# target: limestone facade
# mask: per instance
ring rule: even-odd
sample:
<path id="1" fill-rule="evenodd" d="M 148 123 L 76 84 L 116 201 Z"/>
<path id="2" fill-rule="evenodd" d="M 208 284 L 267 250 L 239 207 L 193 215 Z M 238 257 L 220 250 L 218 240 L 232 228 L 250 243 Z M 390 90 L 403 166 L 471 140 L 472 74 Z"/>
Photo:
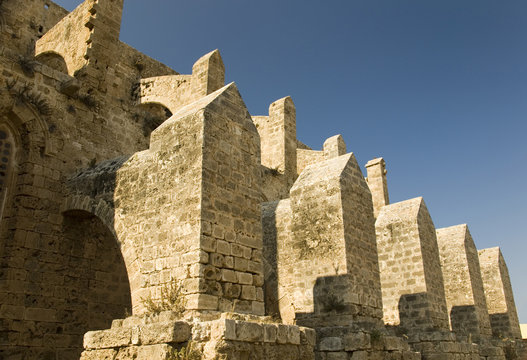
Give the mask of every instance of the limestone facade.
<path id="1" fill-rule="evenodd" d="M 0 359 L 167 359 L 178 351 L 195 350 L 202 359 L 473 359 L 502 360 L 520 350 L 515 340 L 520 338 L 512 290 L 503 256 L 495 249 L 480 250 L 479 261 L 467 228 L 436 229 L 422 198 L 389 204 L 385 161 L 380 157 L 367 163 L 367 178 L 339 134 L 324 141 L 322 150 L 313 150 L 296 139 L 296 109 L 290 96 L 272 102 L 267 115 L 250 115 L 235 84 L 225 84 L 225 66 L 217 49 L 197 59 L 190 74 L 181 74 L 119 41 L 122 0 L 86 0 L 70 13 L 48 0 L 0 0 Z M 151 305 L 170 301 L 174 308 L 153 311 Z M 454 308 L 475 307 L 476 318 L 463 310 L 453 318 Z"/>

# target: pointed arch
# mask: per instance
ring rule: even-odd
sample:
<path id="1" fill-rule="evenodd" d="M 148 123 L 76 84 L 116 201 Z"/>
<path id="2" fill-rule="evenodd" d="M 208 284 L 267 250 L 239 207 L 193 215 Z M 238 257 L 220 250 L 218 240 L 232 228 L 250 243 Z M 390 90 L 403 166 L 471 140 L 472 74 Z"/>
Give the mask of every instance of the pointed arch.
<path id="1" fill-rule="evenodd" d="M 12 192 L 12 188 L 14 187 L 17 165 L 17 154 L 19 141 L 15 138 L 15 133 L 7 121 L 0 121 L 0 221 L 3 219 L 4 211 Z"/>

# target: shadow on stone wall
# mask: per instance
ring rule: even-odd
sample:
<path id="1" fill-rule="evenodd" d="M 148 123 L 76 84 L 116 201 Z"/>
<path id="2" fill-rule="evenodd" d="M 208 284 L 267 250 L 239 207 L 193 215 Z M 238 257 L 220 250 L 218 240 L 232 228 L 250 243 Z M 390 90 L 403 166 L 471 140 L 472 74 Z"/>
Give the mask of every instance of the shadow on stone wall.
<path id="1" fill-rule="evenodd" d="M 266 315 L 279 318 L 280 317 L 280 313 L 278 293 L 278 278 L 277 255 L 277 247 L 276 216 L 262 216 L 264 265 L 265 282 L 264 283 L 264 298 L 266 310 Z M 279 201 L 262 204 L 262 212 L 265 213 L 275 214 Z"/>
<path id="2" fill-rule="evenodd" d="M 109 328 L 113 319 L 125 317 L 131 313 L 132 307 L 129 277 L 114 225 L 114 208 L 113 197 L 116 186 L 117 171 L 130 157 L 124 156 L 99 163 L 81 171 L 72 177 L 67 184 L 70 195 L 63 206 L 63 215 L 62 240 L 56 246 L 59 267 L 55 269 L 56 295 L 62 305 L 56 306 L 57 340 L 46 345 L 54 350 L 61 359 L 78 359 L 83 349 L 82 343 L 84 332 Z"/>
<path id="3" fill-rule="evenodd" d="M 508 312 L 503 313 L 489 314 L 490 322 L 493 336 L 501 338 L 509 338 L 514 339 L 515 337 L 511 328 L 515 325 L 510 322 L 510 316 Z"/>
<path id="4" fill-rule="evenodd" d="M 361 305 L 362 300 L 352 290 L 351 277 L 347 274 L 318 277 L 313 288 L 313 305 L 314 311 L 311 313 L 296 312 L 296 324 L 301 326 L 314 327 L 324 327 L 343 326 L 354 327 L 370 331 L 382 325 L 379 319 L 374 319 L 366 314 L 361 313 Z"/>
<path id="5" fill-rule="evenodd" d="M 475 305 L 466 305 L 464 306 L 453 306 L 450 312 L 451 328 L 453 332 L 463 335 L 470 335 L 472 340 L 477 340 L 479 337 L 479 325 L 477 311 Z"/>
<path id="6" fill-rule="evenodd" d="M 69 211 L 64 214 L 63 232 L 64 238 L 59 245 L 63 266 L 60 271 L 56 271 L 54 277 L 58 281 L 55 290 L 57 298 L 62 300 L 64 305 L 56 310 L 56 319 L 60 324 L 55 332 L 72 340 L 68 344 L 58 341 L 53 344 L 57 352 L 71 352 L 71 359 L 78 358 L 82 350 L 82 340 L 84 333 L 90 330 L 106 329 L 110 327 L 113 319 L 122 318 L 131 312 L 131 301 L 130 288 L 126 268 L 116 238 L 99 218 L 85 211 Z M 66 349 L 61 349 L 63 345 L 68 345 Z"/>
<path id="7" fill-rule="evenodd" d="M 430 312 L 428 308 L 428 297 L 426 292 L 423 293 L 407 294 L 402 295 L 399 300 L 398 307 L 400 323 L 399 327 L 406 329 L 433 330 L 433 328 L 430 324 Z"/>

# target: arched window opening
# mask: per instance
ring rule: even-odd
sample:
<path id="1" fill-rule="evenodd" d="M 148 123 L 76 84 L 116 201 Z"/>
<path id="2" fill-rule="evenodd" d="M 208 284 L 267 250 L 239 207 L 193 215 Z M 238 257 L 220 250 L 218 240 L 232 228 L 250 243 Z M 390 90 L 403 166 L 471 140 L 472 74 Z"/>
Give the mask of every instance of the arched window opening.
<path id="1" fill-rule="evenodd" d="M 67 65 L 63 57 L 59 54 L 52 52 L 48 52 L 46 53 L 40 54 L 36 56 L 36 60 L 43 64 L 44 64 L 55 70 L 56 70 L 65 74 L 68 74 L 68 70 Z"/>
<path id="2" fill-rule="evenodd" d="M 6 126 L 0 126 L 0 219 L 2 219 L 6 205 L 9 191 L 12 186 L 14 174 L 15 151 L 16 151 L 14 138 L 12 134 Z"/>
<path id="3" fill-rule="evenodd" d="M 151 132 L 154 130 L 170 117 L 173 116 L 169 109 L 164 106 L 160 104 L 154 103 L 146 103 L 138 106 L 137 118 L 136 119 L 142 126 L 143 134 L 146 136 L 150 136 Z"/>

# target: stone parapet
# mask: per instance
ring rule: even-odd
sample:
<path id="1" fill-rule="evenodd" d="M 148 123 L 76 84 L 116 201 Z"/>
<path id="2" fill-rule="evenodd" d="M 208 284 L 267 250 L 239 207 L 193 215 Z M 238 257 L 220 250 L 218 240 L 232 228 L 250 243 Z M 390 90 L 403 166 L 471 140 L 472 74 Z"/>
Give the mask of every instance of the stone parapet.
<path id="1" fill-rule="evenodd" d="M 317 359 L 324 359 L 328 360 L 335 359 L 394 359 L 416 360 L 421 359 L 421 354 L 411 349 L 408 343 L 402 338 L 390 335 L 382 328 L 359 329 L 356 325 L 347 327 L 326 327 L 317 329 L 317 340 L 316 355 Z"/>
<path id="2" fill-rule="evenodd" d="M 302 360 L 313 360 L 316 335 L 314 329 L 269 322 L 262 318 L 253 317 L 244 320 L 239 316 L 207 321 L 176 321 L 171 312 L 164 312 L 157 316 L 133 317 L 114 321 L 111 329 L 86 333 L 84 337 L 84 350 L 81 360 L 124 359 L 151 360 L 166 359 L 184 347 L 191 349 L 204 360 L 223 359 L 243 360 L 248 357 L 257 360 L 277 359 Z"/>

